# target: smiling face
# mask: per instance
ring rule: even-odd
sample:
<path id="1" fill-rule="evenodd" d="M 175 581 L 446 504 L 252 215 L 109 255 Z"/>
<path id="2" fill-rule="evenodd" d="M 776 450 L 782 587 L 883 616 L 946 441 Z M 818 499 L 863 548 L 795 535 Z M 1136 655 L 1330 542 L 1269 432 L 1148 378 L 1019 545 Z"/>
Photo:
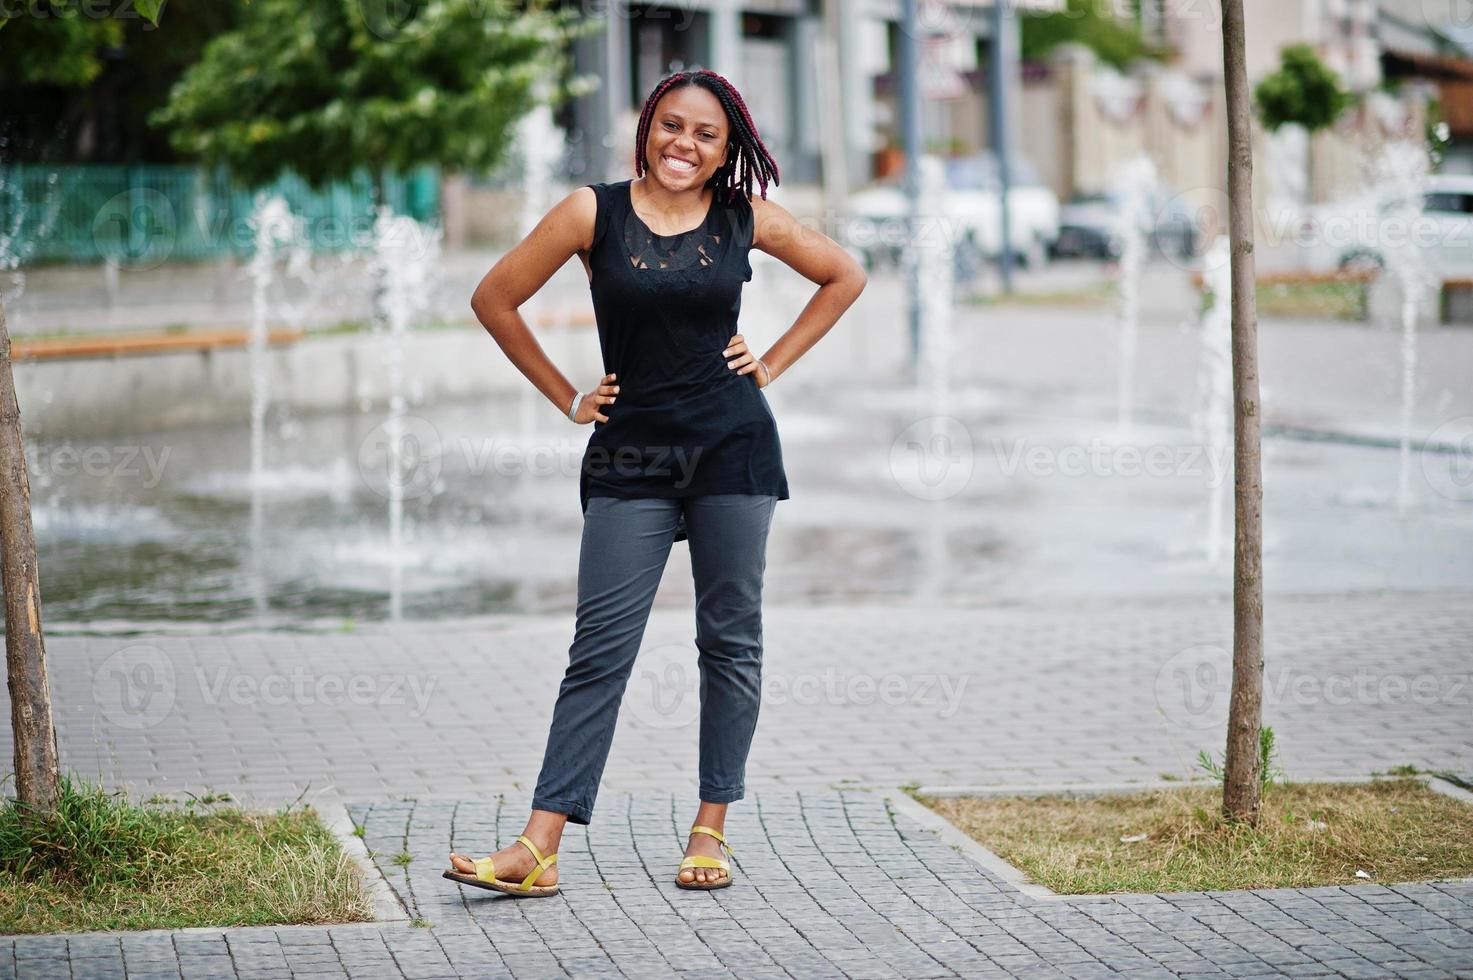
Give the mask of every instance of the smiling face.
<path id="1" fill-rule="evenodd" d="M 651 118 L 645 151 L 646 174 L 671 191 L 701 188 L 725 162 L 729 148 L 727 119 L 720 102 L 711 92 L 697 85 L 688 85 L 663 94 Z"/>

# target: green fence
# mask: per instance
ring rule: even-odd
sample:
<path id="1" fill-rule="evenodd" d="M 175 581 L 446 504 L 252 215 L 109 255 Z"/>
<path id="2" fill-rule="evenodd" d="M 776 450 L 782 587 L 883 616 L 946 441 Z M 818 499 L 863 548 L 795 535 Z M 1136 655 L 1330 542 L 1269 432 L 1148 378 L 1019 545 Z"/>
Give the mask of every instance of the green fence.
<path id="1" fill-rule="evenodd" d="M 124 266 L 155 266 L 165 261 L 248 255 L 254 250 L 250 216 L 259 198 L 279 193 L 302 223 L 302 236 L 314 251 L 340 251 L 365 247 L 372 241 L 372 176 L 366 171 L 317 191 L 291 173 L 265 188 L 250 191 L 232 184 L 227 171 L 172 165 L 78 165 L 72 166 L 0 165 L 0 265 L 51 262 L 116 262 Z M 384 177 L 384 194 L 393 211 L 427 223 L 439 224 L 438 168 L 427 167 Z"/>

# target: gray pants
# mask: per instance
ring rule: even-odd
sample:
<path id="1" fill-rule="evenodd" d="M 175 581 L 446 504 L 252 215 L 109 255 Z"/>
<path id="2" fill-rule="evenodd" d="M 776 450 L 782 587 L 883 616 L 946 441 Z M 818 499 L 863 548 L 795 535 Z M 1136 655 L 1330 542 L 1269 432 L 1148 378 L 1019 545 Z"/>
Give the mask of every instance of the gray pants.
<path id="1" fill-rule="evenodd" d="M 625 691 L 679 522 L 685 521 L 694 579 L 700 689 L 699 799 L 723 804 L 743 798 L 745 766 L 760 707 L 762 646 L 761 595 L 769 527 L 778 497 L 771 495 L 713 494 L 671 499 L 591 497 L 585 513 L 578 574 L 577 622 L 567 670 L 560 688 L 532 808 L 568 814 L 569 823 L 589 824 Z"/>

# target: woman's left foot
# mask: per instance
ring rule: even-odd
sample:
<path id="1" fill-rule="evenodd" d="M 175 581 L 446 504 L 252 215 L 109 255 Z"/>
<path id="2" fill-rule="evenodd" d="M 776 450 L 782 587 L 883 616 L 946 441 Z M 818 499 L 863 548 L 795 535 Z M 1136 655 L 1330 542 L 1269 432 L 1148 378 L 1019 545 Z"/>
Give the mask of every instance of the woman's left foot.
<path id="1" fill-rule="evenodd" d="M 720 859 L 725 859 L 721 843 L 713 837 L 704 833 L 691 833 L 685 853 L 686 857 L 700 855 Z M 684 868 L 679 873 L 679 880 L 684 883 L 716 883 L 727 877 L 728 873 L 720 868 Z M 716 829 L 724 832 L 724 828 L 716 826 Z"/>

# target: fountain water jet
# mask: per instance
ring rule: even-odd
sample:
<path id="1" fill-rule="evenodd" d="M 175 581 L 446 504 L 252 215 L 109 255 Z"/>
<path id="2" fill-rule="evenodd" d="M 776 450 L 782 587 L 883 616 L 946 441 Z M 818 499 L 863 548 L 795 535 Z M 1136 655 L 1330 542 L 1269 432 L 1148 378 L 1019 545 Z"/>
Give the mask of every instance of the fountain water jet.
<path id="1" fill-rule="evenodd" d="M 252 318 L 248 336 L 248 351 L 251 387 L 250 430 L 250 472 L 251 554 L 253 598 L 258 617 L 265 617 L 268 604 L 268 590 L 265 579 L 264 472 L 265 417 L 270 404 L 270 378 L 266 359 L 271 288 L 276 279 L 276 261 L 283 249 L 289 251 L 291 267 L 300 268 L 308 255 L 302 232 L 302 221 L 294 216 L 284 198 L 260 196 L 249 220 L 255 249 L 246 270 L 252 285 Z"/>
<path id="2" fill-rule="evenodd" d="M 943 161 L 933 155 L 922 155 L 919 160 L 919 240 L 913 243 L 918 275 L 920 306 L 917 413 L 920 417 L 913 435 L 923 454 L 948 453 L 961 422 L 950 414 L 954 409 L 950 388 L 950 361 L 952 357 L 952 325 L 955 264 L 946 211 L 946 179 Z M 938 502 L 938 506 L 925 509 L 916 589 L 919 594 L 933 596 L 941 594 L 951 577 L 948 571 L 948 536 L 945 518 L 948 511 Z"/>
<path id="3" fill-rule="evenodd" d="M 1231 350 L 1231 274 L 1228 238 L 1218 234 L 1204 257 L 1204 275 L 1212 296 L 1211 305 L 1203 315 L 1199 333 L 1201 344 L 1197 381 L 1197 403 L 1193 413 L 1193 429 L 1208 458 L 1208 473 L 1219 478 L 1215 486 L 1208 482 L 1204 557 L 1215 565 L 1223 555 L 1224 515 L 1230 508 L 1229 490 L 1232 484 L 1212 468 L 1216 460 L 1231 461 L 1233 396 Z"/>
<path id="4" fill-rule="evenodd" d="M 1423 141 L 1399 140 L 1386 143 L 1371 161 L 1372 199 L 1382 204 L 1376 227 L 1386 268 L 1399 290 L 1399 324 L 1401 331 L 1401 399 L 1399 419 L 1399 454 L 1396 505 L 1399 514 L 1405 514 L 1412 502 L 1411 481 L 1412 460 L 1410 446 L 1415 401 L 1418 352 L 1417 326 L 1429 304 L 1435 300 L 1437 284 L 1421 240 L 1424 229 L 1423 196 L 1430 165 L 1427 147 Z M 1398 242 L 1404 233 L 1406 241 Z"/>
<path id="5" fill-rule="evenodd" d="M 1134 377 L 1139 320 L 1139 295 L 1141 274 L 1147 251 L 1146 235 L 1151 219 L 1151 194 L 1157 179 L 1156 168 L 1148 156 L 1140 155 L 1120 167 L 1114 184 L 1124 191 L 1120 230 L 1123 238 L 1118 277 L 1118 318 L 1120 345 L 1117 396 L 1120 438 L 1129 438 L 1133 420 Z"/>
<path id="6" fill-rule="evenodd" d="M 389 515 L 390 617 L 394 622 L 402 619 L 404 547 L 404 505 L 408 480 L 423 473 L 432 461 L 423 458 L 423 453 L 437 451 L 437 446 L 425 443 L 417 433 L 410 433 L 406 418 L 406 381 L 403 362 L 408 331 L 431 307 L 439 285 L 441 230 L 422 225 L 406 215 L 395 215 L 387 206 L 379 206 L 374 226 L 374 279 L 379 283 L 375 328 L 381 331 L 383 361 L 387 371 L 389 397 L 388 414 L 383 424 Z M 432 493 L 435 488 L 432 484 L 414 487 L 416 493 Z M 414 474 L 406 467 L 411 461 L 416 468 Z"/>
<path id="7" fill-rule="evenodd" d="M 522 210 L 519 220 L 520 233 L 524 237 L 532 232 L 554 202 L 552 198 L 555 191 L 551 176 L 563 146 L 545 95 L 540 90 L 544 84 L 539 79 L 539 93 L 535 98 L 535 106 L 519 120 L 517 147 L 521 150 L 520 175 Z M 546 420 L 546 400 L 529 382 L 520 386 L 519 415 L 521 441 L 525 446 L 534 443 L 540 420 Z M 540 292 L 522 306 L 528 320 L 535 323 L 545 304 Z"/>

